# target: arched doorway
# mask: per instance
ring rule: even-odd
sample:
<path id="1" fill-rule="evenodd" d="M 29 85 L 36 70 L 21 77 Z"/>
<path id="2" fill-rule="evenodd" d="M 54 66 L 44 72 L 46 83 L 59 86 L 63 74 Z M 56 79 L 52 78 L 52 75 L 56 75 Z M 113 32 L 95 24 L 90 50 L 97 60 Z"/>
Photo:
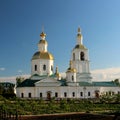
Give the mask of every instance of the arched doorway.
<path id="1" fill-rule="evenodd" d="M 95 93 L 95 98 L 99 98 L 99 90 L 96 90 Z"/>
<path id="2" fill-rule="evenodd" d="M 51 91 L 47 91 L 47 100 L 51 100 L 51 96 L 52 92 Z"/>

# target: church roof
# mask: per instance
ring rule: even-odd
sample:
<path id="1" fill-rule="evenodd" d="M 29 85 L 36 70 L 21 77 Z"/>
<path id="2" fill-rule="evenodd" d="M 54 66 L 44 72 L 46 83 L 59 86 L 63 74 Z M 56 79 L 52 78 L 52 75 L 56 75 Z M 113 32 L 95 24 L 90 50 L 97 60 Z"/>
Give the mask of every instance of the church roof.
<path id="1" fill-rule="evenodd" d="M 41 59 L 54 60 L 54 58 L 52 54 L 48 52 L 41 52 L 39 51 L 37 52 L 33 55 L 32 60 L 37 59 Z"/>
<path id="2" fill-rule="evenodd" d="M 35 87 L 35 83 L 41 81 L 41 80 L 45 80 L 47 78 L 54 78 L 52 79 L 56 78 L 56 75 L 55 74 L 49 75 L 51 76 L 43 75 L 41 76 L 37 74 L 32 75 L 29 79 L 27 79 L 25 80 L 16 87 Z M 59 80 L 54 79 L 60 83 L 62 84 L 59 86 L 66 86 L 66 80 L 65 79 Z"/>
<path id="3" fill-rule="evenodd" d="M 39 80 L 35 80 L 27 79 L 25 80 L 20 84 L 16 87 L 34 87 L 36 82 L 40 81 Z"/>
<path id="4" fill-rule="evenodd" d="M 111 87 L 115 87 L 119 86 L 115 83 L 110 81 L 108 82 L 93 82 L 93 85 L 96 86 Z"/>
<path id="5" fill-rule="evenodd" d="M 82 86 L 92 86 L 96 87 L 94 86 L 105 87 L 115 87 L 119 86 L 115 83 L 110 81 L 108 82 L 90 82 L 92 83 L 86 82 L 79 82 L 79 85 Z"/>
<path id="6" fill-rule="evenodd" d="M 93 87 L 97 86 L 96 87 L 98 86 L 101 87 L 117 87 L 118 85 L 113 82 L 91 82 L 93 83 L 85 82 L 79 82 L 79 86 L 87 86 L 85 87 L 89 86 L 87 87 L 92 86 L 90 87 L 95 86 Z M 25 80 L 20 84 L 16 87 L 34 87 L 36 82 L 41 81 L 39 80 L 43 80 L 41 79 L 37 80 L 27 79 Z M 67 84 L 65 79 L 61 79 L 63 80 L 58 80 L 61 84 L 61 86 L 67 86 Z M 55 75 L 51 76 L 49 77 L 55 77 L 53 76 Z"/>

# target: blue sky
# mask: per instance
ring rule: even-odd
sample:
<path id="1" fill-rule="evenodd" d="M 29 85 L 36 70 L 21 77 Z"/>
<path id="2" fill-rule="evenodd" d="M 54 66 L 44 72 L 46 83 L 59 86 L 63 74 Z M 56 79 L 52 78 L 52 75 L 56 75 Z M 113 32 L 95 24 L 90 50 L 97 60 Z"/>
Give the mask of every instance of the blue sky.
<path id="1" fill-rule="evenodd" d="M 69 65 L 69 61 L 71 57 L 71 51 L 76 44 L 76 40 L 77 28 L 80 26 L 82 30 L 83 38 L 83 42 L 85 46 L 89 49 L 90 59 L 90 66 L 91 70 L 111 68 L 112 67 L 120 67 L 120 0 L 0 0 L 0 76 L 12 76 L 20 74 L 30 74 L 31 70 L 31 60 L 32 56 L 38 49 L 37 44 L 40 39 L 40 34 L 42 30 L 42 26 L 44 25 L 44 30 L 47 35 L 46 38 L 49 44 L 48 49 L 55 57 L 55 61 L 54 66 L 58 65 L 60 73 L 66 71 Z"/>

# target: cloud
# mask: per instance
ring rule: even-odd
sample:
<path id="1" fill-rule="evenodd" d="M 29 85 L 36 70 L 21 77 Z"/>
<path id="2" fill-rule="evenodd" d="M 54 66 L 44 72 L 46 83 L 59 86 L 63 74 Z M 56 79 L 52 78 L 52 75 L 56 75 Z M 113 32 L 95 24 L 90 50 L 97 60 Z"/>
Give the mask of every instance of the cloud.
<path id="1" fill-rule="evenodd" d="M 11 76 L 9 77 L 0 77 L 0 82 L 10 82 L 16 84 L 16 78 L 20 76 Z M 30 77 L 30 75 L 22 75 L 21 77 L 25 78 L 25 79 Z"/>
<path id="2" fill-rule="evenodd" d="M 5 68 L 0 68 L 0 71 L 5 71 Z"/>
<path id="3" fill-rule="evenodd" d="M 120 77 L 120 68 L 107 68 L 105 69 L 101 69 L 93 70 L 91 71 L 93 79 L 93 81 L 111 81 L 117 79 L 119 79 Z"/>
<path id="4" fill-rule="evenodd" d="M 92 78 L 93 77 L 92 81 L 111 81 L 117 79 L 119 79 L 120 77 L 120 68 L 119 67 L 117 68 L 112 68 L 100 69 L 92 70 L 91 73 Z M 17 76 L 7 77 L 0 77 L 0 82 L 9 82 L 16 83 L 16 77 L 18 77 L 18 74 Z M 25 79 L 30 77 L 30 74 L 25 74 L 27 75 L 23 75 L 21 76 L 25 78 Z M 66 75 L 63 71 L 63 73 L 61 73 L 61 75 L 64 79 L 66 76 Z M 22 71 L 21 70 L 17 71 L 21 73 Z M 5 68 L 2 68 L 2 70 L 5 70 Z M 0 69 L 1 71 L 1 67 Z"/>
<path id="5" fill-rule="evenodd" d="M 18 70 L 18 73 L 22 73 L 23 71 L 22 70 Z"/>

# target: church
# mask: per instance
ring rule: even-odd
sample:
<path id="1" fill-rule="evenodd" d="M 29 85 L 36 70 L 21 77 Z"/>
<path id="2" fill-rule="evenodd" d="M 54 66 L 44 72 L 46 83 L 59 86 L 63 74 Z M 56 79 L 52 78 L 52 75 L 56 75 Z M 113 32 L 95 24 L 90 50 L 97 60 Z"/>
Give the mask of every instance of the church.
<path id="1" fill-rule="evenodd" d="M 61 75 L 58 70 L 58 67 L 56 67 L 55 71 L 53 70 L 54 66 L 54 57 L 48 50 L 48 43 L 46 39 L 46 35 L 43 31 L 40 35 L 40 40 L 38 43 L 38 51 L 33 54 L 31 61 L 31 77 L 27 79 L 25 79 L 22 83 L 17 86 L 16 91 L 16 96 L 20 98 L 31 98 L 48 100 L 54 97 L 55 99 L 72 98 L 82 99 L 89 98 L 99 98 L 100 95 L 107 94 L 113 95 L 114 94 L 120 94 L 120 86 L 113 82 L 93 82 L 92 79 L 91 72 L 90 74 L 89 55 L 88 50 L 83 43 L 83 37 L 80 28 L 78 28 L 77 34 L 76 36 L 77 42 L 71 53 L 71 58 L 69 63 L 69 68 L 66 69 L 66 76 L 65 78 L 61 77 Z"/>

